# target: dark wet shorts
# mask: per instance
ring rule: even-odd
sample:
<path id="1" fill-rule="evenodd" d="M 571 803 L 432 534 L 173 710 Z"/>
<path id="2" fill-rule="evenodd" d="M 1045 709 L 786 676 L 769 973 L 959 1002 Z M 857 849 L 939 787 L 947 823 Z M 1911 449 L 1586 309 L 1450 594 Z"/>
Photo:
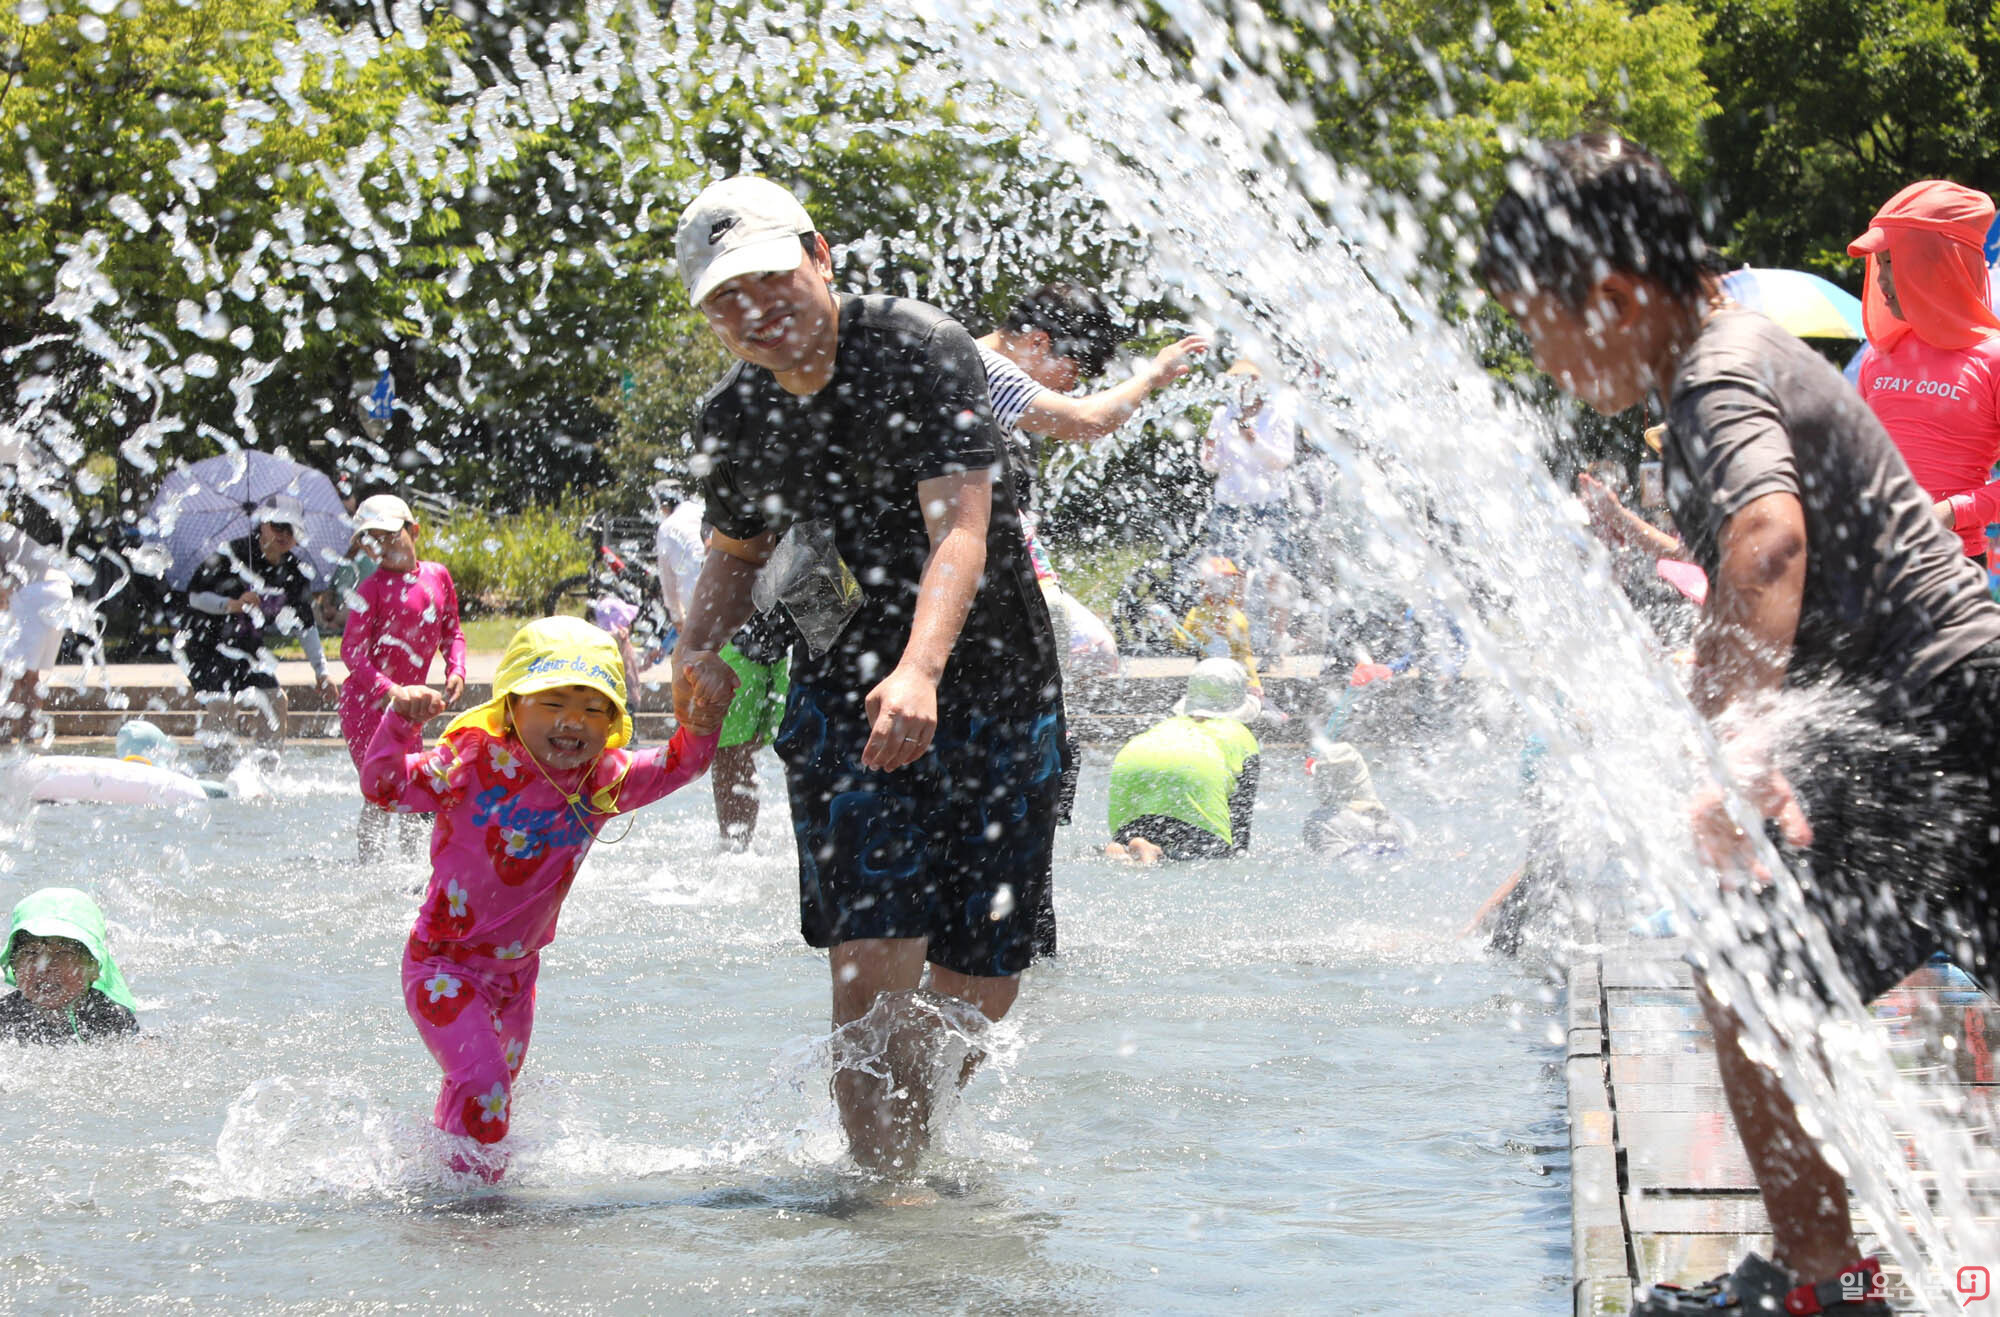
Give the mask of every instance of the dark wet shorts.
<path id="1" fill-rule="evenodd" d="M 868 736 L 860 699 L 794 682 L 774 747 L 784 763 L 800 863 L 801 934 L 815 948 L 871 938 L 928 938 L 930 962 L 970 976 L 1009 976 L 1056 949 L 1051 876 L 1055 826 L 1064 758 L 1064 729 L 1059 705 L 1004 715 L 949 706 L 948 693 L 933 746 L 917 763 L 891 774 L 865 769 L 858 761 Z"/>
<path id="2" fill-rule="evenodd" d="M 1194 824 L 1166 815 L 1142 815 L 1129 821 L 1116 831 L 1113 840 L 1126 845 L 1136 838 L 1142 838 L 1161 848 L 1163 858 L 1174 861 L 1227 856 L 1231 853 L 1232 845 L 1221 837 Z"/>
<path id="3" fill-rule="evenodd" d="M 250 689 L 277 689 L 280 684 L 274 673 L 256 666 L 252 658 L 232 648 L 199 646 L 191 643 L 186 646 L 187 676 L 193 691 L 204 693 L 235 693 Z"/>
<path id="4" fill-rule="evenodd" d="M 1866 1002 L 1880 995 L 1940 950 L 1989 989 L 1994 984 L 1994 954 L 2000 950 L 2000 680 L 2000 644 L 1979 651 L 1914 697 L 1899 697 L 1877 727 L 1858 733 L 1852 728 L 1794 780 L 1814 833 L 1803 878 L 1808 906 L 1820 919 L 1843 970 Z M 1822 997 L 1828 996 L 1821 977 L 1783 918 L 1773 917 L 1771 930 L 1757 936 L 1785 972 Z"/>

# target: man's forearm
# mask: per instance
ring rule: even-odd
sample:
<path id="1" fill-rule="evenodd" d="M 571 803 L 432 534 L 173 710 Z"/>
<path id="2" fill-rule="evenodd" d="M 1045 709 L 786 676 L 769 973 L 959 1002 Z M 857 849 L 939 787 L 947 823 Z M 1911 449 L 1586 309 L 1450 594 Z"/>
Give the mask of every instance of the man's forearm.
<path id="1" fill-rule="evenodd" d="M 754 610 L 752 591 L 760 565 L 711 546 L 690 599 L 677 649 L 681 651 L 712 651 L 719 650 L 749 618 Z"/>
<path id="2" fill-rule="evenodd" d="M 955 526 L 935 544 L 923 570 L 911 633 L 899 665 L 913 669 L 934 682 L 940 679 L 975 598 L 985 566 L 986 544 L 982 526 L 977 534 L 970 526 Z"/>
<path id="3" fill-rule="evenodd" d="M 307 624 L 300 633 L 301 648 L 308 663 L 316 678 L 325 678 L 327 672 L 322 639 L 316 627 Z"/>
<path id="4" fill-rule="evenodd" d="M 1058 399 L 1074 408 L 1071 422 L 1059 430 L 1047 431 L 1054 438 L 1091 441 L 1111 433 L 1128 420 L 1158 387 L 1149 371 L 1135 375 L 1119 385 L 1081 399 L 1062 398 L 1059 394 L 1041 401 L 1047 408 Z"/>

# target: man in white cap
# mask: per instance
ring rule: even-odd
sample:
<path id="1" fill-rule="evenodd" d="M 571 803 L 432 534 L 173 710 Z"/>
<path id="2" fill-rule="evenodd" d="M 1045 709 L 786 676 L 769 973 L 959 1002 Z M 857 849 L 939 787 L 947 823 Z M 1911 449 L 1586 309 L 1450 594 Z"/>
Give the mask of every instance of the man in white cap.
<path id="1" fill-rule="evenodd" d="M 311 601 L 316 586 L 311 567 L 295 552 L 304 519 L 296 498 L 275 494 L 252 511 L 253 532 L 221 546 L 191 577 L 187 593 L 188 614 L 173 646 L 199 702 L 206 706 L 236 706 L 229 730 L 236 735 L 248 734 L 263 748 L 274 749 L 284 740 L 289 702 L 276 674 L 276 660 L 264 643 L 266 629 L 297 635 L 322 697 L 332 699 L 339 689 L 327 669 Z"/>
<path id="2" fill-rule="evenodd" d="M 1262 707 L 1249 690 L 1247 671 L 1233 660 L 1217 658 L 1198 662 L 1173 716 L 1128 741 L 1114 757 L 1109 788 L 1108 823 L 1113 839 L 1104 850 L 1108 857 L 1142 863 L 1217 857 L 1243 852 L 1249 844 L 1260 771 L 1260 746 L 1246 725 Z"/>
<path id="3" fill-rule="evenodd" d="M 833 1085 L 855 1159 L 871 1170 L 908 1175 L 924 1146 L 938 1072 L 938 1012 L 911 1002 L 919 988 L 965 1001 L 996 1021 L 1013 1005 L 1023 968 L 1055 945 L 1050 876 L 1063 738 L 1055 636 L 1024 547 L 1014 500 L 994 495 L 1007 470 L 978 351 L 967 331 L 936 309 L 906 299 L 835 294 L 830 249 L 797 199 L 772 181 L 742 176 L 711 185 L 684 213 L 676 240 L 681 274 L 692 300 L 737 362 L 707 396 L 698 421 L 696 466 L 712 533 L 676 655 L 676 710 L 686 704 L 694 669 L 721 662 L 717 652 L 753 610 L 753 586 L 783 602 L 801 631 L 785 718 L 774 744 L 785 766 L 800 862 L 802 935 L 831 954 L 834 1022 L 881 1062 L 839 1068 Z"/>

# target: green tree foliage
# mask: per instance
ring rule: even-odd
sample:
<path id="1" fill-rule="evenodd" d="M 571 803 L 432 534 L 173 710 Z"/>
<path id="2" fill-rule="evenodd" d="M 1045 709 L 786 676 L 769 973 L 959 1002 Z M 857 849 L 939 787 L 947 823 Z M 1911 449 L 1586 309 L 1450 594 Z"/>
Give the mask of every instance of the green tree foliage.
<path id="1" fill-rule="evenodd" d="M 1287 0 L 1262 0 L 1265 13 L 1283 29 L 1268 45 L 1294 98 L 1312 107 L 1315 140 L 1331 157 L 1376 185 L 1371 200 L 1397 224 L 1419 232 L 1423 261 L 1413 274 L 1426 295 L 1451 305 L 1467 292 L 1483 214 L 1498 193 L 1506 163 L 1526 141 L 1613 128 L 1647 145 L 1683 178 L 1698 184 L 1704 165 L 1703 128 L 1719 106 L 1701 62 L 1712 18 L 1679 0 L 1653 5 L 1640 0 L 1333 0 L 1324 7 Z M 1527 361 L 1526 345 L 1510 321 L 1488 308 L 1476 317 L 1487 366 L 1544 405 L 1571 412 L 1571 443 L 1562 464 L 1613 455 L 1638 460 L 1642 425 L 1637 417 L 1601 418 L 1561 399 Z"/>
<path id="2" fill-rule="evenodd" d="M 1859 271 L 1844 248 L 1881 204 L 1909 182 L 1940 176 L 1990 190 L 2000 183 L 2000 11 L 1988 0 L 1700 0 L 1715 25 L 1704 65 L 1723 108 L 1709 128 L 1714 180 L 1733 231 L 1733 252 L 1749 264 L 1810 268 L 1856 287 Z"/>
<path id="3" fill-rule="evenodd" d="M 678 436 L 719 360 L 673 275 L 671 232 L 681 206 L 710 178 L 761 168 L 801 191 L 836 245 L 845 284 L 907 292 L 965 310 L 1006 299 L 1028 279 L 1102 268 L 1093 215 L 1046 162 L 1024 167 L 1014 144 L 1023 121 L 996 114 L 996 98 L 911 78 L 922 50 L 918 25 L 888 34 L 840 11 L 558 3 L 535 11 L 415 21 L 416 8 L 323 0 L 29 0 L 0 16 L 11 79 L 0 90 L 0 204 L 11 224 L 0 240 L 0 334 L 16 351 L 7 382 L 41 398 L 39 438 L 80 452 L 123 454 L 125 475 L 234 444 L 281 447 L 364 484 L 396 479 L 505 510 L 624 476 L 628 503 Z M 357 400 L 386 368 L 398 402 L 386 425 L 364 422 Z M 1029 247 L 1053 234 L 1074 244 L 1053 261 Z"/>
<path id="4" fill-rule="evenodd" d="M 767 11 L 700 3 L 676 20 L 690 45 L 685 59 L 704 73 L 693 104 L 678 107 L 670 141 L 679 155 L 711 166 L 687 188 L 746 167 L 782 180 L 799 193 L 834 251 L 837 281 L 845 290 L 894 292 L 939 304 L 979 330 L 998 317 L 1014 297 L 1047 280 L 1067 277 L 1102 286 L 1130 251 L 1130 241 L 1081 193 L 1059 162 L 1022 158 L 1020 110 L 1002 106 L 992 90 L 914 84 L 910 77 L 924 51 L 918 26 L 890 38 L 823 7 L 814 7 L 818 27 L 775 27 Z M 727 361 L 673 271 L 665 228 L 651 283 L 655 296 L 642 307 L 629 306 L 619 375 L 602 380 L 599 403 L 612 422 L 604 453 L 619 479 L 618 501 L 634 507 L 662 471 L 684 472 L 696 405 Z"/>
<path id="5" fill-rule="evenodd" d="M 302 454 L 351 417 L 335 414 L 399 306 L 419 293 L 391 243 L 415 242 L 449 226 L 449 216 L 344 171 L 350 153 L 372 145 L 393 153 L 398 129 L 427 114 L 441 47 L 332 28 L 271 0 L 125 0 L 115 7 L 32 0 L 0 11 L 0 42 L 9 68 L 0 97 L 0 336 L 10 350 L 4 378 L 68 408 L 41 437 L 71 435 L 80 450 L 122 453 L 145 469 L 161 458 L 214 452 L 218 442 L 288 444 Z M 343 209 L 371 203 L 383 207 L 382 248 L 369 254 L 327 240 Z"/>
<path id="6" fill-rule="evenodd" d="M 1463 274 L 1482 210 L 1499 187 L 1502 168 L 1524 140 L 1613 128 L 1647 144 L 1678 172 L 1699 174 L 1702 126 L 1718 106 L 1700 62 L 1710 20 L 1680 0 L 1656 5 L 1616 0 L 1341 0 L 1321 5 L 1295 0 L 1261 0 L 1273 27 L 1262 45 L 1293 100 L 1311 108 L 1315 140 L 1332 158 L 1380 187 L 1377 202 L 1421 225 L 1428 238 L 1428 266 L 1445 288 Z"/>

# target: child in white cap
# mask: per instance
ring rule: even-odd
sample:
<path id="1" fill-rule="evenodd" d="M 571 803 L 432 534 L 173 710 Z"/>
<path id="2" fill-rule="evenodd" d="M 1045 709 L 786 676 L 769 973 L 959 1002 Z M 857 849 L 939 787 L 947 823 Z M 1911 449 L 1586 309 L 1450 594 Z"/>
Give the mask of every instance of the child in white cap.
<path id="1" fill-rule="evenodd" d="M 443 698 L 447 708 L 464 692 L 467 644 L 460 626 L 458 600 L 452 576 L 442 564 L 418 559 L 416 544 L 422 529 L 404 499 L 380 493 L 361 502 L 355 513 L 356 536 L 379 567 L 354 589 L 342 641 L 341 657 L 348 671 L 339 702 L 340 726 L 358 772 L 387 708 L 410 708 L 412 699 L 429 690 L 424 684 L 435 657 L 442 651 L 445 674 Z M 357 830 L 363 860 L 378 858 L 387 845 L 389 814 L 364 802 Z"/>

